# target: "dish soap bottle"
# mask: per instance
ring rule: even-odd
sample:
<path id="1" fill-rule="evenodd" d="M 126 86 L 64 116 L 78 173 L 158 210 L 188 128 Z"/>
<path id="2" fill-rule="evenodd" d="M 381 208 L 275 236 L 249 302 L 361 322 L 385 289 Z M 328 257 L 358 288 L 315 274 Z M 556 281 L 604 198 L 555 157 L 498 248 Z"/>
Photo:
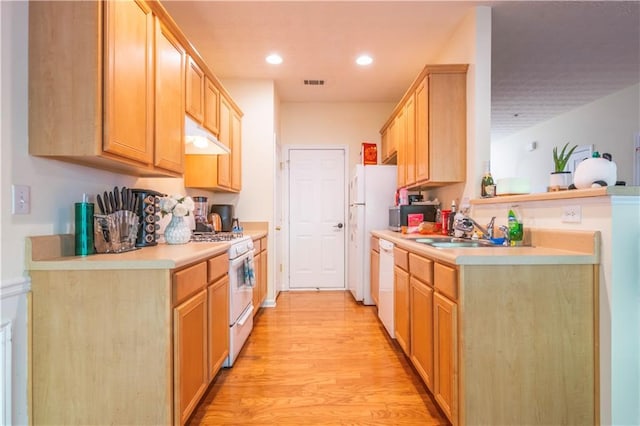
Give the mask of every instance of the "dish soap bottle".
<path id="1" fill-rule="evenodd" d="M 522 222 L 519 220 L 514 211 L 514 209 L 510 209 L 508 213 L 508 222 L 509 238 L 511 246 L 520 245 L 523 238 L 523 229 Z"/>

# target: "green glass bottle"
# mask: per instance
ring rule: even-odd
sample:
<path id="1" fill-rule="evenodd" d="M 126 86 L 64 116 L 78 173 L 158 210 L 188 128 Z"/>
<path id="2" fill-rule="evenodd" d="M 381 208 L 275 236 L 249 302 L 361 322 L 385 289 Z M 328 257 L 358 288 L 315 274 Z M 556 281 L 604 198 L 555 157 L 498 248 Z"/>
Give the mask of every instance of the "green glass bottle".
<path id="1" fill-rule="evenodd" d="M 484 174 L 481 183 L 481 198 L 492 197 L 495 195 L 495 188 L 494 181 L 491 174 L 490 169 L 490 162 L 486 160 Z"/>

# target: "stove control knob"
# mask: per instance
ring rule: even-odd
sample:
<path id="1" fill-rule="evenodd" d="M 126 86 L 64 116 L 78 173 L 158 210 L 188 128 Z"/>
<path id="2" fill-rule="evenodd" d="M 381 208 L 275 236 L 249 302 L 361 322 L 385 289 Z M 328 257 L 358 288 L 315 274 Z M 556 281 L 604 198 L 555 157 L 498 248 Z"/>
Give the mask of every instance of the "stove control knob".
<path id="1" fill-rule="evenodd" d="M 254 247 L 253 241 L 251 240 L 247 242 L 247 246 L 248 250 L 252 250 Z"/>

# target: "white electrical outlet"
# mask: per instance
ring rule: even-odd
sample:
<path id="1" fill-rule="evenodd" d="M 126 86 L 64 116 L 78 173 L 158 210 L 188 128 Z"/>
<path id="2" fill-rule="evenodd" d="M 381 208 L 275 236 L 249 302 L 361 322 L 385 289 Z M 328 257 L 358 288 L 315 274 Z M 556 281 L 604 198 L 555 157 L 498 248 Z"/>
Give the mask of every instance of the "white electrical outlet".
<path id="1" fill-rule="evenodd" d="M 30 187 L 26 185 L 12 185 L 12 214 L 30 214 Z"/>
<path id="2" fill-rule="evenodd" d="M 581 206 L 565 206 L 563 209 L 562 222 L 569 223 L 581 223 Z"/>

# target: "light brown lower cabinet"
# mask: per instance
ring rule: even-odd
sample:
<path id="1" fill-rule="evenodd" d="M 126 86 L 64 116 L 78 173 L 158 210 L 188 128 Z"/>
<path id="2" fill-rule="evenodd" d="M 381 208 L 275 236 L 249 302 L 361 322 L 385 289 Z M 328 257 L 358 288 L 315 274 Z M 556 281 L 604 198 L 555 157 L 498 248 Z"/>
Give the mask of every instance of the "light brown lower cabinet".
<path id="1" fill-rule="evenodd" d="M 209 382 L 214 378 L 222 366 L 229 353 L 229 279 L 227 275 L 212 284 L 208 288 L 208 315 L 209 333 L 208 337 L 209 351 Z"/>
<path id="2" fill-rule="evenodd" d="M 411 359 L 416 369 L 427 386 L 427 388 L 433 392 L 433 302 L 434 292 L 433 288 L 423 283 L 412 276 L 410 279 L 411 289 Z"/>
<path id="3" fill-rule="evenodd" d="M 457 423 L 458 400 L 457 335 L 457 305 L 436 292 L 433 298 L 434 328 L 434 380 L 433 393 L 436 400 L 450 421 Z"/>
<path id="4" fill-rule="evenodd" d="M 174 405 L 176 409 L 174 424 L 184 424 L 204 393 L 208 385 L 207 356 L 207 293 L 204 289 L 190 299 L 174 308 Z"/>
<path id="5" fill-rule="evenodd" d="M 68 253 L 58 253 L 46 266 L 29 271 L 32 284 L 30 301 L 31 369 L 31 410 L 33 424 L 85 425 L 90 424 L 132 424 L 183 425 L 214 378 L 228 352 L 228 257 L 225 253 L 176 269 L 100 269 L 94 259 L 111 255 L 90 256 L 74 270 L 56 269 L 56 259 L 64 260 Z M 72 234 L 59 242 L 58 236 L 30 238 L 46 240 L 47 249 L 73 247 Z M 117 260 L 102 260 L 106 265 Z"/>
<path id="6" fill-rule="evenodd" d="M 267 284 L 268 280 L 267 271 L 268 262 L 267 249 L 267 237 L 263 237 L 254 241 L 255 252 L 254 259 L 255 282 L 255 286 L 253 290 L 253 299 L 252 299 L 254 308 L 253 315 L 256 315 L 267 296 Z"/>
<path id="7" fill-rule="evenodd" d="M 571 424 L 590 425 L 599 424 L 597 315 L 598 309 L 598 266 L 589 264 L 452 265 L 411 252 L 409 257 L 411 361 L 447 417 L 452 424 L 527 424 L 532 425 Z M 404 270 L 396 266 L 396 279 L 404 286 Z M 396 315 L 396 334 L 402 328 Z"/>
<path id="8" fill-rule="evenodd" d="M 379 252 L 372 248 L 370 252 L 370 286 L 371 296 L 373 301 L 376 306 L 379 304 L 379 276 L 380 260 L 380 256 Z"/>
<path id="9" fill-rule="evenodd" d="M 410 294 L 408 252 L 394 245 L 394 331 L 396 340 L 407 356 L 410 356 L 410 346 L 411 340 L 410 331 Z"/>

